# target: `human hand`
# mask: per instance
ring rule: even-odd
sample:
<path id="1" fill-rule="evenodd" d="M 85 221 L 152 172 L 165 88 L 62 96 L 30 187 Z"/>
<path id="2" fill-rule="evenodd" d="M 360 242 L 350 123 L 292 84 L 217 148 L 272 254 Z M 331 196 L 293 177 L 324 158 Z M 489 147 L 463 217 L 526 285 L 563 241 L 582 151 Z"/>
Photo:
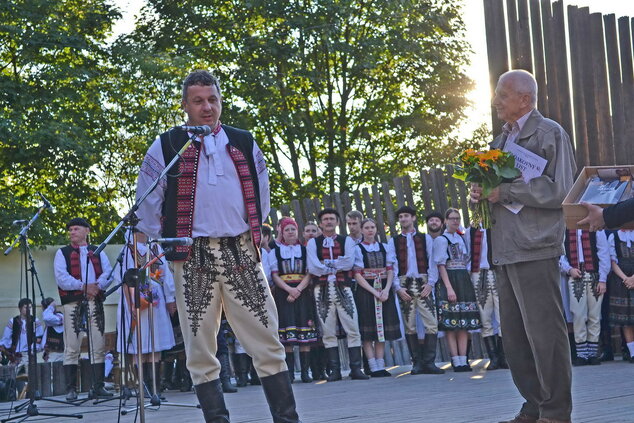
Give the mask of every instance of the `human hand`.
<path id="1" fill-rule="evenodd" d="M 88 283 L 86 287 L 86 293 L 89 300 L 93 300 L 99 293 L 100 289 L 97 283 Z"/>
<path id="2" fill-rule="evenodd" d="M 598 296 L 605 294 L 606 290 L 606 283 L 604 282 L 600 282 L 597 284 L 596 291 L 597 295 L 600 295 Z"/>
<path id="3" fill-rule="evenodd" d="M 470 188 L 469 195 L 471 204 L 472 203 L 477 203 L 481 200 L 482 192 L 482 186 L 477 183 L 471 183 Z"/>
<path id="4" fill-rule="evenodd" d="M 634 275 L 632 276 L 630 276 L 623 280 L 623 282 L 628 289 L 634 289 Z"/>
<path id="5" fill-rule="evenodd" d="M 292 303 L 297 299 L 291 295 L 288 295 L 287 300 L 290 303 Z"/>
<path id="6" fill-rule="evenodd" d="M 597 231 L 603 229 L 605 226 L 605 222 L 603 216 L 603 209 L 599 206 L 585 202 L 579 203 L 586 208 L 589 214 L 583 219 L 577 222 L 577 225 L 581 226 L 585 225 L 589 225 L 589 231 Z"/>
<path id="7" fill-rule="evenodd" d="M 298 289 L 294 287 L 290 287 L 289 291 L 288 289 L 289 296 L 291 296 L 295 299 L 296 299 L 301 295 L 301 291 Z"/>
<path id="8" fill-rule="evenodd" d="M 431 294 L 432 290 L 433 289 L 431 285 L 427 284 L 423 287 L 423 289 L 420 296 L 422 297 L 420 298 L 425 298 L 429 296 Z"/>
<path id="9" fill-rule="evenodd" d="M 379 292 L 381 293 L 380 294 L 379 299 L 381 302 L 386 302 L 389 297 L 389 290 L 383 290 Z"/>
<path id="10" fill-rule="evenodd" d="M 448 301 L 452 303 L 456 302 L 457 301 L 457 297 L 453 288 L 448 288 L 447 291 Z"/>
<path id="11" fill-rule="evenodd" d="M 582 273 L 579 269 L 575 268 L 571 268 L 568 272 L 568 275 L 574 279 L 578 279 L 582 278 Z"/>
<path id="12" fill-rule="evenodd" d="M 397 293 L 401 300 L 408 302 L 412 301 L 412 297 L 410 296 L 405 288 L 400 288 L 397 292 Z"/>
<path id="13" fill-rule="evenodd" d="M 171 303 L 166 303 L 166 307 L 168 312 L 172 317 L 174 314 L 177 310 L 176 303 L 174 302 L 169 302 Z"/>
<path id="14" fill-rule="evenodd" d="M 495 203 L 499 202 L 500 198 L 500 189 L 501 188 L 497 187 L 493 189 L 487 198 L 488 198 L 489 202 L 494 203 Z"/>

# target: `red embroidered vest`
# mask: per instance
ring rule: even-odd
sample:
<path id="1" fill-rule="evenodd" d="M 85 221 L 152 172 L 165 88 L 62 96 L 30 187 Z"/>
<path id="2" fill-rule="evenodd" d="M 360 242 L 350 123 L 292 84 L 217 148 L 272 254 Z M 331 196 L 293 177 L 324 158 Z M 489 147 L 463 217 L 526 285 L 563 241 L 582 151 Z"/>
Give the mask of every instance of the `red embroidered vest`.
<path id="1" fill-rule="evenodd" d="M 419 274 L 427 274 L 428 270 L 429 262 L 427 255 L 426 244 L 427 244 L 426 235 L 416 232 L 413 237 L 416 252 L 417 268 Z M 407 275 L 408 263 L 407 239 L 406 235 L 400 234 L 394 239 L 398 264 L 399 276 Z"/>
<path id="2" fill-rule="evenodd" d="M 66 261 L 67 269 L 68 273 L 74 278 L 78 280 L 83 280 L 83 275 L 81 274 L 80 251 L 69 244 L 61 249 L 63 255 Z M 82 290 L 72 290 L 70 291 L 64 290 L 58 287 L 61 303 L 62 305 L 82 300 L 84 293 Z M 93 251 L 97 250 L 97 246 L 89 245 L 88 248 L 88 255 L 95 273 L 95 279 L 98 279 L 103 272 L 101 264 L 100 257 L 93 255 Z M 103 291 L 100 292 L 96 300 L 102 301 L 106 299 Z"/>

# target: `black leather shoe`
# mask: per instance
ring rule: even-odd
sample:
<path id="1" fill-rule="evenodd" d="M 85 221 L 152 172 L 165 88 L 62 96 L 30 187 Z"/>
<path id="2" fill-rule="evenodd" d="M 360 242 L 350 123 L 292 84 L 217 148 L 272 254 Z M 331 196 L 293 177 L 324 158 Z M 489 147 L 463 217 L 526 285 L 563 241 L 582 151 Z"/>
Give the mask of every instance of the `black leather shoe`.
<path id="1" fill-rule="evenodd" d="M 581 357 L 577 357 L 572 361 L 572 365 L 577 367 L 582 366 L 588 365 L 589 364 L 588 359 Z"/>

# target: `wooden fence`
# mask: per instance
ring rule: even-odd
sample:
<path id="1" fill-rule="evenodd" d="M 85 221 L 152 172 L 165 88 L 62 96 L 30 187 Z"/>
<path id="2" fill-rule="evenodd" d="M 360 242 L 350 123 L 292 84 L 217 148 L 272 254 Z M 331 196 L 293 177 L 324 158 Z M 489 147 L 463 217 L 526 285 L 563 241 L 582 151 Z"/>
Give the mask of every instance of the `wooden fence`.
<path id="1" fill-rule="evenodd" d="M 465 183 L 452 177 L 453 171 L 452 165 L 441 169 L 421 170 L 417 178 L 412 178 L 408 175 L 401 177 L 395 177 L 391 182 L 385 181 L 380 185 L 376 185 L 351 192 L 335 193 L 312 199 L 294 200 L 290 203 L 271 210 L 268 221 L 274 228 L 281 216 L 293 216 L 301 229 L 307 221 L 316 221 L 317 214 L 323 207 L 334 207 L 342 217 L 340 224 L 339 233 L 348 234 L 344 216 L 351 210 L 358 210 L 366 217 L 374 218 L 377 222 L 378 233 L 383 241 L 387 240 L 388 236 L 397 232 L 398 219 L 394 212 L 400 207 L 406 205 L 416 208 L 418 212 L 419 222 L 424 221 L 424 216 L 431 211 L 436 210 L 442 213 L 449 207 L 455 207 L 462 210 L 463 218 L 466 226 L 469 219 L 467 192 Z"/>
<path id="2" fill-rule="evenodd" d="M 587 7 L 568 6 L 566 12 L 562 1 L 540 0 L 483 0 L 484 5 L 490 81 L 492 96 L 499 76 L 509 69 L 524 69 L 534 74 L 538 84 L 538 107 L 542 114 L 560 123 L 569 134 L 574 143 L 578 168 L 589 165 L 634 164 L 634 144 L 630 138 L 634 132 L 634 80 L 632 27 L 634 23 L 630 17 L 617 17 L 613 14 L 590 13 Z M 501 132 L 501 123 L 492 109 L 494 135 Z"/>

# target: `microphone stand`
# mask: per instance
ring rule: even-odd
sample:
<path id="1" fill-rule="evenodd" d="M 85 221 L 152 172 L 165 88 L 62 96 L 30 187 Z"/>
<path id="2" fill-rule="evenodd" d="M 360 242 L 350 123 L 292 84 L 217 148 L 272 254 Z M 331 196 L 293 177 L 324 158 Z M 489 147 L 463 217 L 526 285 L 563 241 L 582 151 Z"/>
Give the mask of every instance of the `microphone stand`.
<path id="1" fill-rule="evenodd" d="M 51 207 L 49 203 L 45 202 L 38 210 L 34 216 L 21 229 L 14 242 L 3 254 L 6 256 L 11 253 L 16 245 L 21 244 L 21 253 L 24 263 L 24 273 L 26 289 L 26 297 L 31 300 L 31 315 L 26 321 L 27 342 L 28 366 L 28 383 L 27 390 L 28 402 L 17 406 L 14 410 L 19 411 L 26 407 L 25 413 L 0 420 L 3 423 L 19 419 L 23 421 L 31 417 L 41 416 L 52 417 L 60 417 L 83 418 L 82 414 L 68 414 L 46 413 L 40 412 L 35 401 L 41 399 L 40 393 L 37 389 L 38 378 L 37 375 L 37 360 L 35 324 L 36 318 L 36 303 L 35 280 L 39 281 L 35 268 L 35 264 L 29 249 L 28 240 L 28 231 L 38 218 L 43 211 Z M 31 272 L 31 288 L 29 291 L 29 272 Z M 28 260 L 29 256 L 31 260 L 31 268 L 28 267 Z"/>
<path id="2" fill-rule="evenodd" d="M 155 407 L 151 409 L 157 411 L 162 404 L 170 406 L 196 408 L 200 408 L 200 405 L 187 404 L 181 403 L 173 403 L 163 398 L 164 403 L 161 402 L 161 398 L 158 392 L 157 386 L 155 354 L 154 325 L 153 301 L 152 280 L 150 276 L 151 266 L 165 255 L 165 252 L 160 254 L 156 253 L 154 259 L 150 258 L 152 253 L 151 248 L 152 244 L 157 243 L 157 240 L 148 240 L 145 263 L 138 271 L 144 271 L 144 277 L 149 287 L 148 292 L 148 325 L 150 333 L 150 347 L 152 375 L 152 391 L 150 394 L 150 406 Z M 137 307 L 137 364 L 142 362 L 142 345 L 140 339 L 140 315 L 138 312 L 141 309 Z M 140 393 L 139 402 L 136 406 L 129 409 L 122 410 L 120 414 L 125 415 L 132 411 L 146 409 L 143 405 L 144 397 Z M 142 377 L 143 371 L 139 370 L 139 390 L 144 384 Z M 135 298 L 141 295 L 138 288 L 140 284 L 137 284 L 137 288 L 135 292 Z"/>
<path id="3" fill-rule="evenodd" d="M 156 179 L 150 185 L 144 193 L 137 199 L 128 212 L 92 254 L 97 255 L 101 253 L 116 234 L 123 226 L 127 224 L 135 227 L 138 222 L 138 218 L 136 212 L 140 205 L 155 188 L 161 180 L 165 177 L 198 135 L 194 133 L 185 143 L 170 162 L 166 166 Z M 139 384 L 138 395 L 138 400 L 139 414 L 141 423 L 145 423 L 144 397 L 144 393 L 142 387 L 142 374 L 143 372 L 141 363 L 139 361 L 138 372 Z M 141 336 L 139 328 L 137 330 L 137 347 L 141 347 Z M 140 318 L 140 308 L 137 308 L 137 318 Z M 135 297 L 139 296 L 137 288 Z"/>

